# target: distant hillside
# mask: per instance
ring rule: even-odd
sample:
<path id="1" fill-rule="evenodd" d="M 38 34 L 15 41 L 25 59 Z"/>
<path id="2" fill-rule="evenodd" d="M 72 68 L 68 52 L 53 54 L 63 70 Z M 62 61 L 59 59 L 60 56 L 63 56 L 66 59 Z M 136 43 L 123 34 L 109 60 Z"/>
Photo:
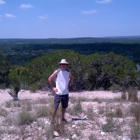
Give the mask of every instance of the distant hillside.
<path id="1" fill-rule="evenodd" d="M 127 44 L 140 43 L 140 36 L 125 36 L 123 37 L 96 37 L 92 38 L 94 37 L 80 38 L 56 38 L 40 39 L 0 39 L 0 45 L 3 44 L 47 44 L 45 43 L 50 44 L 71 44 L 92 43 L 122 43 Z"/>
<path id="2" fill-rule="evenodd" d="M 0 39 L 0 55 L 7 56 L 8 60 L 13 64 L 20 65 L 24 65 L 31 61 L 33 59 L 37 57 L 40 57 L 46 54 L 46 53 L 50 53 L 56 50 L 65 49 L 73 50 L 81 54 L 89 55 L 94 53 L 105 54 L 109 53 L 110 52 L 114 52 L 115 54 L 119 54 L 133 60 L 135 63 L 139 63 L 140 65 L 140 36 L 137 36 L 133 37 L 121 37 L 91 38 L 78 38 L 58 39 L 53 38 L 49 39 Z"/>

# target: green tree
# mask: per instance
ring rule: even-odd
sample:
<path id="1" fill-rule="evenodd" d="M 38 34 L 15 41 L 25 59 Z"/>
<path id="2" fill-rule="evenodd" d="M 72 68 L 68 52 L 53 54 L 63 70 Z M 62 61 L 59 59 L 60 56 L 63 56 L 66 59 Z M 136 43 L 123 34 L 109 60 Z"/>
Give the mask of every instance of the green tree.
<path id="1" fill-rule="evenodd" d="M 11 66 L 9 62 L 7 61 L 6 57 L 0 56 L 0 87 L 3 88 L 7 88 L 9 84 L 8 75 L 10 66 Z"/>
<path id="2" fill-rule="evenodd" d="M 12 90 L 13 88 L 13 92 L 12 94 L 15 100 L 16 99 L 17 101 L 18 97 L 18 92 L 22 89 L 20 88 L 27 89 L 29 84 L 29 79 L 30 77 L 28 68 L 27 68 L 20 66 L 12 66 L 10 70 L 9 71 L 9 75 L 8 75 L 10 82 L 10 86 Z"/>
<path id="3" fill-rule="evenodd" d="M 58 50 L 56 51 L 51 53 L 47 53 L 45 56 L 34 59 L 27 65 L 28 70 L 29 68 L 30 77 L 29 81 L 30 85 L 30 89 L 36 90 L 39 89 L 49 89 L 48 78 L 53 71 L 57 69 L 60 66 L 58 65 L 61 59 L 66 58 L 69 63 L 69 69 L 71 70 L 73 77 L 73 82 L 71 86 L 72 91 L 73 90 L 87 90 L 106 89 L 104 90 L 113 89 L 121 89 L 124 87 L 128 88 L 130 86 L 134 86 L 139 85 L 140 81 L 140 75 L 138 71 L 136 70 L 136 66 L 134 62 L 131 60 L 124 57 L 120 55 L 116 55 L 116 54 L 112 52 L 108 54 L 104 55 L 99 54 L 83 55 L 75 52 L 71 50 Z"/>

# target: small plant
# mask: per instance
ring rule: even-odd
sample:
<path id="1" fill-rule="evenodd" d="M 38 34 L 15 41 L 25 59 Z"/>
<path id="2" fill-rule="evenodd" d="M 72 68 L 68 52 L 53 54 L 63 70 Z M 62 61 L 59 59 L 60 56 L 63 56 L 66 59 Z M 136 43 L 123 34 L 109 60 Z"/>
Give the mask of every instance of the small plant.
<path id="1" fill-rule="evenodd" d="M 139 124 L 137 124 L 133 122 L 132 123 L 130 126 L 131 130 L 130 129 L 131 135 L 132 140 L 133 139 L 137 139 L 139 135 L 140 128 Z"/>
<path id="2" fill-rule="evenodd" d="M 8 113 L 5 109 L 1 108 L 0 109 L 0 116 L 7 117 Z"/>
<path id="3" fill-rule="evenodd" d="M 73 109 L 76 114 L 81 113 L 82 112 L 82 108 L 81 101 L 79 99 L 78 102 L 74 105 Z"/>
<path id="4" fill-rule="evenodd" d="M 21 103 L 17 101 L 18 102 L 14 102 L 13 105 L 15 107 L 21 107 Z"/>
<path id="5" fill-rule="evenodd" d="M 121 98 L 122 100 L 126 100 L 127 98 L 126 92 L 125 91 L 121 93 Z"/>
<path id="6" fill-rule="evenodd" d="M 37 117 L 46 117 L 50 115 L 50 109 L 46 106 L 41 106 L 37 108 L 36 111 Z"/>
<path id="7" fill-rule="evenodd" d="M 131 105 L 130 110 L 130 111 L 135 118 L 137 122 L 140 122 L 140 104 L 139 103 Z"/>
<path id="8" fill-rule="evenodd" d="M 102 126 L 102 130 L 105 132 L 112 132 L 113 131 L 114 123 L 112 118 L 107 118 L 106 122 L 108 122 Z"/>
<path id="9" fill-rule="evenodd" d="M 95 134 L 90 134 L 88 138 L 88 140 L 97 140 L 97 138 Z"/>
<path id="10" fill-rule="evenodd" d="M 0 127 L 0 139 L 1 137 L 1 136 L 4 132 Z"/>
<path id="11" fill-rule="evenodd" d="M 12 105 L 10 101 L 7 101 L 5 106 L 7 107 L 5 108 L 11 108 Z"/>
<path id="12" fill-rule="evenodd" d="M 104 100 L 97 98 L 95 98 L 91 101 L 95 102 L 102 103 L 103 101 Z"/>
<path id="13" fill-rule="evenodd" d="M 42 99 L 39 99 L 39 103 L 42 104 L 47 104 L 48 103 L 48 99 L 44 98 L 40 98 Z"/>
<path id="14" fill-rule="evenodd" d="M 138 102 L 138 92 L 134 87 L 130 87 L 128 90 L 128 100 L 132 102 Z"/>
<path id="15" fill-rule="evenodd" d="M 86 111 L 85 113 L 88 117 L 88 119 L 94 120 L 94 116 L 95 118 L 92 106 L 89 106 Z"/>
<path id="16" fill-rule="evenodd" d="M 116 110 L 115 114 L 117 118 L 118 117 L 122 117 L 123 115 L 122 109 L 119 107 L 117 107 Z"/>
<path id="17" fill-rule="evenodd" d="M 104 106 L 100 106 L 98 107 L 99 113 L 100 114 L 104 114 L 105 111 Z"/>
<path id="18" fill-rule="evenodd" d="M 27 99 L 20 101 L 20 104 L 22 108 L 22 110 L 31 111 L 33 110 L 33 106 L 34 102 L 28 99 Z"/>
<path id="19" fill-rule="evenodd" d="M 78 126 L 80 130 L 84 130 L 86 125 L 83 121 L 80 122 L 76 125 Z"/>
<path id="20" fill-rule="evenodd" d="M 47 127 L 45 134 L 47 140 L 53 140 L 54 136 L 54 126 L 51 125 Z"/>
<path id="21" fill-rule="evenodd" d="M 36 116 L 32 114 L 31 115 L 28 111 L 22 110 L 18 115 L 17 119 L 18 117 L 17 121 L 18 125 L 24 125 L 32 123 L 34 121 L 36 121 Z"/>

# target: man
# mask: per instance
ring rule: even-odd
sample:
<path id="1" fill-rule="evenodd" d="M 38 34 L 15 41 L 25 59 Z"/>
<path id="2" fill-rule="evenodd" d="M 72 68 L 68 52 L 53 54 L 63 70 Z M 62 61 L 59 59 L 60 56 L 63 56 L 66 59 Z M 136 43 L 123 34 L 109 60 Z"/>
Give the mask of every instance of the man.
<path id="1" fill-rule="evenodd" d="M 69 95 L 69 87 L 71 83 L 72 79 L 72 75 L 70 71 L 67 68 L 67 67 L 69 63 L 65 60 L 67 59 L 62 59 L 59 64 L 60 68 L 56 70 L 52 73 L 48 79 L 50 85 L 52 89 L 55 93 L 54 98 L 54 108 L 52 112 L 52 123 L 54 123 L 54 121 L 57 111 L 58 108 L 60 103 L 61 103 L 62 107 L 62 120 L 63 122 L 67 122 L 65 118 L 66 107 L 67 108 L 68 107 Z M 55 80 L 55 87 L 53 81 Z"/>

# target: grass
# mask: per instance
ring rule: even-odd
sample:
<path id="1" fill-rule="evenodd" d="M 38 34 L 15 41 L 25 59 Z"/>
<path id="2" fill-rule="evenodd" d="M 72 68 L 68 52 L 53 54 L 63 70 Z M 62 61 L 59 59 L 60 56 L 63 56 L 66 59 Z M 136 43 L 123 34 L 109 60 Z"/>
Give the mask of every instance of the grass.
<path id="1" fill-rule="evenodd" d="M 42 106 L 36 107 L 36 112 L 37 118 L 40 117 L 46 117 L 50 116 L 51 112 L 50 108 L 44 105 L 45 106 Z"/>
<path id="2" fill-rule="evenodd" d="M 132 102 L 138 102 L 138 92 L 136 88 L 130 87 L 128 90 L 128 100 Z"/>
<path id="3" fill-rule="evenodd" d="M 123 117 L 123 111 L 121 107 L 119 106 L 118 106 L 115 111 L 115 116 L 121 118 Z"/>
<path id="4" fill-rule="evenodd" d="M 112 132 L 114 127 L 114 125 L 113 118 L 107 118 L 106 120 L 106 124 L 102 125 L 102 130 L 105 132 Z"/>
<path id="5" fill-rule="evenodd" d="M 126 91 L 123 91 L 121 94 L 121 98 L 122 100 L 126 100 L 127 99 L 127 95 Z"/>
<path id="6" fill-rule="evenodd" d="M 130 107 L 130 111 L 134 117 L 137 122 L 140 122 L 140 103 L 135 103 L 137 104 L 132 104 Z"/>
<path id="7" fill-rule="evenodd" d="M 127 129 L 124 131 L 128 131 L 131 136 L 131 139 L 135 139 L 139 137 L 140 131 L 140 126 L 139 128 L 140 120 L 140 104 L 138 100 L 131 95 L 125 93 L 125 97 L 118 98 L 112 99 L 103 99 L 99 98 L 91 99 L 81 97 L 73 98 L 75 97 L 70 98 L 69 106 L 67 110 L 66 117 L 72 118 L 73 117 L 82 117 L 86 115 L 88 118 L 88 120 L 71 122 L 65 126 L 61 122 L 61 106 L 59 107 L 56 118 L 56 121 L 54 125 L 50 125 L 51 112 L 53 105 L 53 97 L 49 97 L 48 99 L 41 99 L 33 101 L 34 100 L 23 100 L 15 102 L 13 101 L 9 101 L 4 104 L 0 108 L 0 116 L 2 117 L 3 121 L 0 122 L 1 125 L 0 130 L 0 140 L 4 137 L 7 132 L 12 140 L 14 135 L 16 135 L 23 139 L 37 139 L 35 140 L 44 139 L 50 140 L 54 139 L 53 131 L 58 131 L 60 139 L 72 139 L 75 133 L 75 139 L 82 139 L 85 135 L 85 131 L 86 129 L 86 139 L 93 140 L 91 139 L 97 140 L 99 135 L 104 140 L 104 138 L 99 132 L 99 130 L 105 132 L 106 136 L 114 137 L 114 140 L 123 135 L 123 129 Z M 84 102 L 89 104 L 85 109 Z M 125 117 L 127 109 L 129 111 Z M 12 130 L 9 128 L 13 127 Z M 124 126 L 127 124 L 127 127 Z M 136 97 L 138 96 L 132 95 Z M 75 127 L 71 126 L 75 125 Z M 89 129 L 89 134 L 88 132 Z"/>
<path id="8" fill-rule="evenodd" d="M 7 117 L 8 115 L 8 111 L 5 109 L 1 107 L 0 108 L 0 116 Z"/>
<path id="9" fill-rule="evenodd" d="M 35 115 L 35 114 L 30 113 L 24 110 L 23 110 L 18 114 L 17 119 L 17 124 L 18 126 L 23 125 L 28 125 L 37 120 L 36 116 Z"/>
<path id="10" fill-rule="evenodd" d="M 92 106 L 88 106 L 86 111 L 85 112 L 85 113 L 88 117 L 88 119 L 93 120 L 95 119 L 95 114 L 93 110 L 93 107 Z"/>
<path id="11" fill-rule="evenodd" d="M 139 123 L 135 123 L 135 121 L 130 124 L 130 128 L 131 130 L 130 131 L 131 135 L 131 139 L 138 139 L 138 138 L 140 131 L 140 124 Z"/>

